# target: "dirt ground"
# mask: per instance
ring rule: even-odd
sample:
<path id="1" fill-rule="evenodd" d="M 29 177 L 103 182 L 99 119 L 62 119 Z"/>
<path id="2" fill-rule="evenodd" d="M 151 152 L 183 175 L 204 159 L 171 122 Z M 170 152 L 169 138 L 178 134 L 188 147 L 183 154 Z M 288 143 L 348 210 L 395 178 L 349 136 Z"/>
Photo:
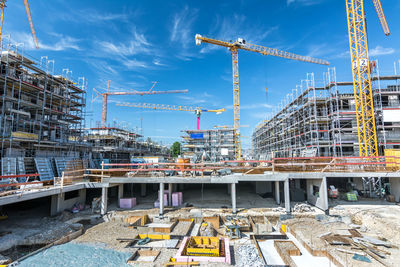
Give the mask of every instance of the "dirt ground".
<path id="1" fill-rule="evenodd" d="M 332 215 L 339 215 L 343 217 L 346 216 L 351 218 L 352 223 L 360 225 L 370 235 L 377 237 L 382 237 L 386 239 L 400 247 L 400 206 L 396 204 L 384 201 L 364 200 L 365 201 L 356 202 L 352 204 L 340 202 L 335 207 L 331 208 L 330 213 Z"/>

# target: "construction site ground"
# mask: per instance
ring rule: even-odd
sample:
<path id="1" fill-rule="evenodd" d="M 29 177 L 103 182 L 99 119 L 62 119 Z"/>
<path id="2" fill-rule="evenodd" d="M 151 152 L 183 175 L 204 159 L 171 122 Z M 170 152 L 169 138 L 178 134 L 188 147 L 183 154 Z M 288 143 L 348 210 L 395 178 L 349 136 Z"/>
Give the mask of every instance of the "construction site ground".
<path id="1" fill-rule="evenodd" d="M 398 230 L 400 226 L 400 206 L 383 200 L 371 199 L 363 199 L 355 203 L 338 200 L 330 200 L 330 216 L 325 215 L 322 211 L 314 207 L 309 210 L 300 212 L 294 210 L 292 219 L 283 220 L 286 214 L 285 209 L 281 206 L 276 204 L 272 198 L 264 198 L 254 193 L 252 187 L 243 186 L 237 193 L 238 216 L 266 216 L 275 227 L 277 222 L 288 225 L 288 236 L 300 249 L 302 256 L 290 256 L 297 266 L 305 266 L 305 262 L 325 263 L 330 261 L 325 257 L 314 257 L 305 249 L 304 242 L 313 250 L 324 250 L 345 263 L 345 266 L 380 266 L 379 262 L 371 258 L 372 264 L 352 259 L 353 255 L 338 251 L 337 248 L 350 249 L 346 246 L 337 246 L 329 245 L 318 236 L 328 232 L 336 233 L 348 229 L 356 229 L 363 235 L 386 241 L 393 245 L 391 248 L 378 247 L 387 254 L 384 262 L 389 266 L 396 266 L 400 259 L 400 234 Z M 77 231 L 82 229 L 83 234 L 70 242 L 68 246 L 79 245 L 87 245 L 122 253 L 118 257 L 123 258 L 134 253 L 138 248 L 127 247 L 128 242 L 120 242 L 117 238 L 135 238 L 140 230 L 129 228 L 124 220 L 130 216 L 137 216 L 148 215 L 151 219 L 159 216 L 159 209 L 153 207 L 157 192 L 149 192 L 145 198 L 138 198 L 139 204 L 132 210 L 122 210 L 117 208 L 114 200 L 109 206 L 109 212 L 103 216 L 93 214 L 90 208 L 75 214 L 66 211 L 55 217 L 47 217 L 49 206 L 42 206 L 33 204 L 26 208 L 14 207 L 13 212 L 9 212 L 9 218 L 0 222 L 0 254 L 15 260 L 35 250 Z M 191 218 L 196 220 L 217 215 L 221 217 L 232 215 L 230 207 L 230 199 L 226 185 L 212 188 L 205 187 L 202 193 L 197 187 L 191 188 L 185 188 L 184 202 L 187 207 L 171 208 L 166 208 L 164 216 L 167 220 Z M 244 232 L 241 239 L 230 239 L 231 261 L 233 266 L 263 266 L 263 260 L 259 255 L 252 239 L 250 238 L 251 232 Z M 134 266 L 162 266 L 172 257 L 176 255 L 180 243 L 174 248 L 154 248 L 161 252 L 154 262 L 137 264 Z M 268 252 L 274 249 L 271 241 L 258 240 L 264 259 L 280 261 L 279 257 Z M 190 225 L 186 222 L 179 222 L 172 231 L 171 235 L 187 235 Z M 215 263 L 208 263 L 207 266 L 224 266 L 229 264 Z M 215 234 L 220 235 L 225 234 L 222 226 Z M 96 266 L 95 263 L 88 263 L 87 266 Z M 296 203 L 292 202 L 292 208 L 296 208 Z M 44 257 L 37 253 L 36 257 Z M 34 255 L 29 265 L 34 261 Z"/>

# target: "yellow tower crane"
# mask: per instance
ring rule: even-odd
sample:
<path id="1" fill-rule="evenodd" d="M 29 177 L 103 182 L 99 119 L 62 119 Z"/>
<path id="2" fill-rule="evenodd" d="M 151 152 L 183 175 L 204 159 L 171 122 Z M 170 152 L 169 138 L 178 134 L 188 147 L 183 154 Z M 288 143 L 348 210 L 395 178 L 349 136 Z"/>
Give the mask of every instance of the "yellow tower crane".
<path id="1" fill-rule="evenodd" d="M 376 129 L 373 96 L 371 81 L 371 68 L 369 60 L 367 38 L 366 20 L 365 16 L 363 0 L 346 0 L 346 5 L 348 28 L 353 80 L 356 113 L 358 134 L 359 152 L 361 157 L 375 157 L 379 154 Z M 382 8 L 380 0 L 372 0 L 380 21 L 383 30 L 386 36 L 390 35 L 390 31 Z"/>
<path id="2" fill-rule="evenodd" d="M 115 104 L 118 106 L 123 106 L 139 108 L 144 108 L 157 110 L 161 110 L 178 111 L 193 112 L 196 114 L 197 122 L 197 130 L 200 130 L 200 117 L 203 112 L 212 112 L 217 114 L 221 114 L 222 112 L 226 111 L 225 108 L 212 110 L 210 109 L 206 109 L 199 107 L 184 106 L 178 105 L 155 104 L 145 103 L 125 103 L 127 102 L 121 103 L 122 102 Z"/>
<path id="3" fill-rule="evenodd" d="M 235 159 L 237 160 L 241 158 L 241 151 L 240 128 L 240 112 L 239 89 L 239 80 L 238 57 L 238 49 L 259 53 L 263 55 L 267 55 L 279 57 L 306 62 L 325 65 L 329 65 L 329 62 L 324 60 L 314 58 L 306 56 L 297 55 L 292 53 L 276 49 L 263 46 L 246 43 L 245 39 L 239 38 L 235 42 L 229 41 L 224 41 L 210 38 L 199 35 L 201 34 L 196 34 L 195 37 L 196 45 L 201 45 L 202 41 L 203 42 L 220 46 L 227 47 L 231 51 L 232 55 L 233 81 L 233 94 L 234 116 L 235 144 Z"/>
<path id="4" fill-rule="evenodd" d="M 28 0 L 24 0 L 24 3 L 25 9 L 30 27 L 34 42 L 37 49 L 39 48 L 39 46 L 32 20 L 31 14 L 28 2 Z M 1 17 L 0 20 L 1 21 L 0 28 L 0 41 L 2 37 L 3 22 L 4 14 L 4 13 L 6 5 L 6 0 L 0 0 Z"/>

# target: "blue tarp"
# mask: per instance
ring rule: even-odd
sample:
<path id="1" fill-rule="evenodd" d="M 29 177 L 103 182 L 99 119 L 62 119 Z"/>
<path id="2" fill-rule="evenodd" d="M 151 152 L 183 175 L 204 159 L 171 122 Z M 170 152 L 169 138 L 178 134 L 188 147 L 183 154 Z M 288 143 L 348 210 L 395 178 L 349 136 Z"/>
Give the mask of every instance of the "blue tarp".
<path id="1" fill-rule="evenodd" d="M 190 136 L 191 139 L 203 139 L 204 137 L 203 138 L 203 133 L 191 133 Z"/>

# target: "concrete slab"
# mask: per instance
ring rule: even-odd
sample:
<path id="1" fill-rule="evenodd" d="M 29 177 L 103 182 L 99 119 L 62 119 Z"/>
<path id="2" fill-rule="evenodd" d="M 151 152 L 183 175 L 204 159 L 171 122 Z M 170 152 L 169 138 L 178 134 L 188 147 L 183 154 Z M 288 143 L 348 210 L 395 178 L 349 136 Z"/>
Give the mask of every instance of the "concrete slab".
<path id="1" fill-rule="evenodd" d="M 271 266 L 278 265 L 285 265 L 284 261 L 282 259 L 277 251 L 274 246 L 274 240 L 268 240 L 264 241 L 258 242 L 260 248 L 267 265 Z"/>

